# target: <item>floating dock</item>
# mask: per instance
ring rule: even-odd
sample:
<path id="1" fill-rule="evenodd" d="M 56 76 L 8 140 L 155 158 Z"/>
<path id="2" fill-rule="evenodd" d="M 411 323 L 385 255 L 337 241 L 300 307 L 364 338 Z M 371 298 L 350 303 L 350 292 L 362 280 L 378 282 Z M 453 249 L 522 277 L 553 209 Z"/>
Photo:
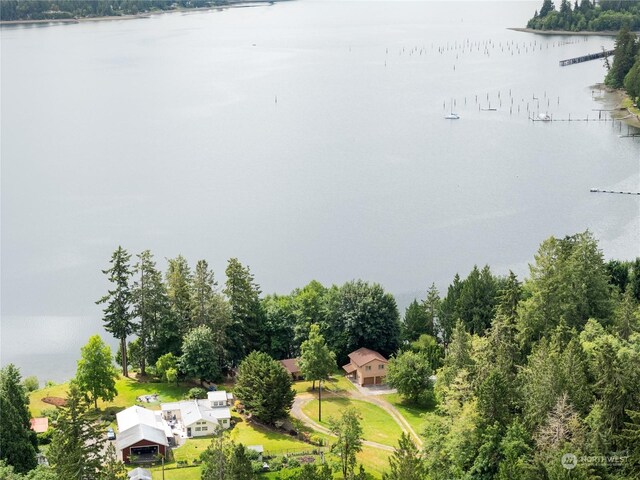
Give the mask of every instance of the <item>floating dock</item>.
<path id="1" fill-rule="evenodd" d="M 559 61 L 559 66 L 566 66 L 574 64 L 611 56 L 614 54 L 614 50 L 610 50 L 608 51 L 604 51 L 596 53 Z"/>

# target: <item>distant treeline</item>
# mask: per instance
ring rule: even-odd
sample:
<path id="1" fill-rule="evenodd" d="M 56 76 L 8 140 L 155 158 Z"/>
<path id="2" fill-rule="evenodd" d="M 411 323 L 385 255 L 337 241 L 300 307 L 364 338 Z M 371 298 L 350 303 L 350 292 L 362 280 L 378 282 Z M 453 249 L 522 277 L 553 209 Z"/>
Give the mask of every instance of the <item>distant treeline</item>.
<path id="1" fill-rule="evenodd" d="M 0 5 L 0 20 L 6 21 L 15 20 L 31 20 L 66 19 L 92 17 L 129 15 L 154 11 L 161 11 L 182 8 L 199 8 L 230 3 L 226 0 L 1 0 Z"/>
<path id="2" fill-rule="evenodd" d="M 591 31 L 616 31 L 625 26 L 632 30 L 640 30 L 640 0 L 602 0 L 598 2 L 587 0 L 575 0 L 574 5 L 568 0 L 562 0 L 557 11 L 552 0 L 544 0 L 540 12 L 536 11 L 533 17 L 529 21 L 526 27 L 537 30 Z"/>

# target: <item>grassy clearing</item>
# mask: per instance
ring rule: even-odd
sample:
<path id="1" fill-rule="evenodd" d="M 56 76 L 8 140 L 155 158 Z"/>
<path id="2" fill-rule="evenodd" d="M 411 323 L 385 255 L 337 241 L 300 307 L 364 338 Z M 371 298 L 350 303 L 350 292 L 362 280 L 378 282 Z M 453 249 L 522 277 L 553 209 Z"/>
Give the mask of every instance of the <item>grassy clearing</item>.
<path id="1" fill-rule="evenodd" d="M 413 405 L 406 402 L 401 395 L 396 393 L 392 394 L 388 394 L 381 396 L 394 406 L 411 426 L 418 435 L 420 435 L 424 429 L 425 423 L 424 414 L 433 410 L 433 408 L 426 408 Z"/>
<path id="2" fill-rule="evenodd" d="M 150 409 L 160 409 L 160 403 L 181 400 L 191 387 L 183 385 L 177 386 L 173 384 L 159 383 L 152 382 L 146 383 L 142 383 L 130 378 L 119 377 L 116 383 L 116 388 L 119 394 L 110 402 L 106 402 L 98 401 L 99 408 L 113 407 L 126 408 L 136 404 L 136 399 L 138 396 L 147 394 L 158 393 L 160 402 L 142 403 L 137 404 Z M 43 409 L 55 408 L 41 400 L 46 397 L 55 397 L 66 398 L 69 384 L 65 383 L 35 391 L 30 394 L 30 408 L 32 416 L 37 417 Z"/>
<path id="3" fill-rule="evenodd" d="M 337 374 L 331 376 L 328 380 L 323 383 L 323 391 L 336 392 L 342 392 L 351 390 L 355 390 L 355 386 L 347 379 L 344 376 Z M 298 381 L 293 383 L 293 388 L 298 394 L 301 393 L 312 392 L 312 389 L 313 381 Z M 316 383 L 316 388 L 313 392 L 317 392 L 318 388 L 317 381 Z"/>
<path id="4" fill-rule="evenodd" d="M 367 402 L 341 397 L 330 397 L 322 400 L 322 420 L 321 424 L 328 427 L 328 420 L 331 416 L 336 419 L 340 417 L 345 408 L 351 406 L 356 408 L 362 417 L 361 424 L 363 428 L 363 439 L 391 446 L 395 446 L 401 434 L 401 429 L 393 419 L 382 408 Z M 318 421 L 318 400 L 313 400 L 304 405 L 303 410 L 306 415 L 314 421 Z"/>

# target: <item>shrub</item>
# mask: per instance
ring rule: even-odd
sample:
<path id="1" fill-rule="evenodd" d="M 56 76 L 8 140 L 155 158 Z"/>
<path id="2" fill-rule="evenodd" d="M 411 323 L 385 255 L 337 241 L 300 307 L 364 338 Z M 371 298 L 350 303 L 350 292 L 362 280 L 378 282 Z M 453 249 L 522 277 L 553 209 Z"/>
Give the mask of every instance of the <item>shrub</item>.
<path id="1" fill-rule="evenodd" d="M 44 417 L 48 417 L 50 421 L 54 422 L 56 421 L 58 417 L 59 411 L 57 408 L 48 408 L 41 410 L 40 416 Z"/>
<path id="2" fill-rule="evenodd" d="M 260 473 L 264 471 L 263 464 L 263 462 L 259 461 L 252 461 L 251 463 L 252 471 L 255 473 Z"/>
<path id="3" fill-rule="evenodd" d="M 39 382 L 36 376 L 29 376 L 24 379 L 22 383 L 27 392 L 31 392 L 35 391 L 39 389 Z"/>
<path id="4" fill-rule="evenodd" d="M 315 435 L 311 435 L 309 440 L 313 445 L 322 446 L 324 445 L 325 441 L 321 436 Z"/>
<path id="5" fill-rule="evenodd" d="M 300 461 L 296 458 L 293 457 L 288 459 L 288 464 L 289 468 L 296 468 L 301 466 L 301 465 Z"/>
<path id="6" fill-rule="evenodd" d="M 191 399 L 203 399 L 207 398 L 207 393 L 203 388 L 195 387 L 196 388 L 191 388 L 186 395 L 186 398 Z"/>
<path id="7" fill-rule="evenodd" d="M 37 441 L 38 445 L 46 445 L 50 444 L 53 436 L 54 430 L 55 429 L 49 428 L 47 431 L 40 433 L 37 434 Z"/>

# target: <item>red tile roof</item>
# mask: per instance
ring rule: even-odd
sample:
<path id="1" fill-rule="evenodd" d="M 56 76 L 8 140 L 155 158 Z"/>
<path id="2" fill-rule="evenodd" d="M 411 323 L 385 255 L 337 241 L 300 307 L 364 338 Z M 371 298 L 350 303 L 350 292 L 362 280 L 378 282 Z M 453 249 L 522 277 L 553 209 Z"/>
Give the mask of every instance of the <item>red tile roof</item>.
<path id="1" fill-rule="evenodd" d="M 351 361 L 351 363 L 358 367 L 360 367 L 374 360 L 378 360 L 384 363 L 388 363 L 387 359 L 377 352 L 363 347 L 349 354 L 348 356 Z"/>
<path id="2" fill-rule="evenodd" d="M 32 418 L 30 421 L 31 425 L 31 429 L 35 431 L 37 433 L 42 433 L 47 431 L 48 429 L 48 418 L 46 417 L 41 417 L 37 418 Z"/>
<path id="3" fill-rule="evenodd" d="M 298 359 L 296 358 L 291 358 L 293 359 L 288 359 L 280 360 L 280 363 L 292 374 L 296 374 L 300 373 L 300 369 L 298 365 Z"/>

